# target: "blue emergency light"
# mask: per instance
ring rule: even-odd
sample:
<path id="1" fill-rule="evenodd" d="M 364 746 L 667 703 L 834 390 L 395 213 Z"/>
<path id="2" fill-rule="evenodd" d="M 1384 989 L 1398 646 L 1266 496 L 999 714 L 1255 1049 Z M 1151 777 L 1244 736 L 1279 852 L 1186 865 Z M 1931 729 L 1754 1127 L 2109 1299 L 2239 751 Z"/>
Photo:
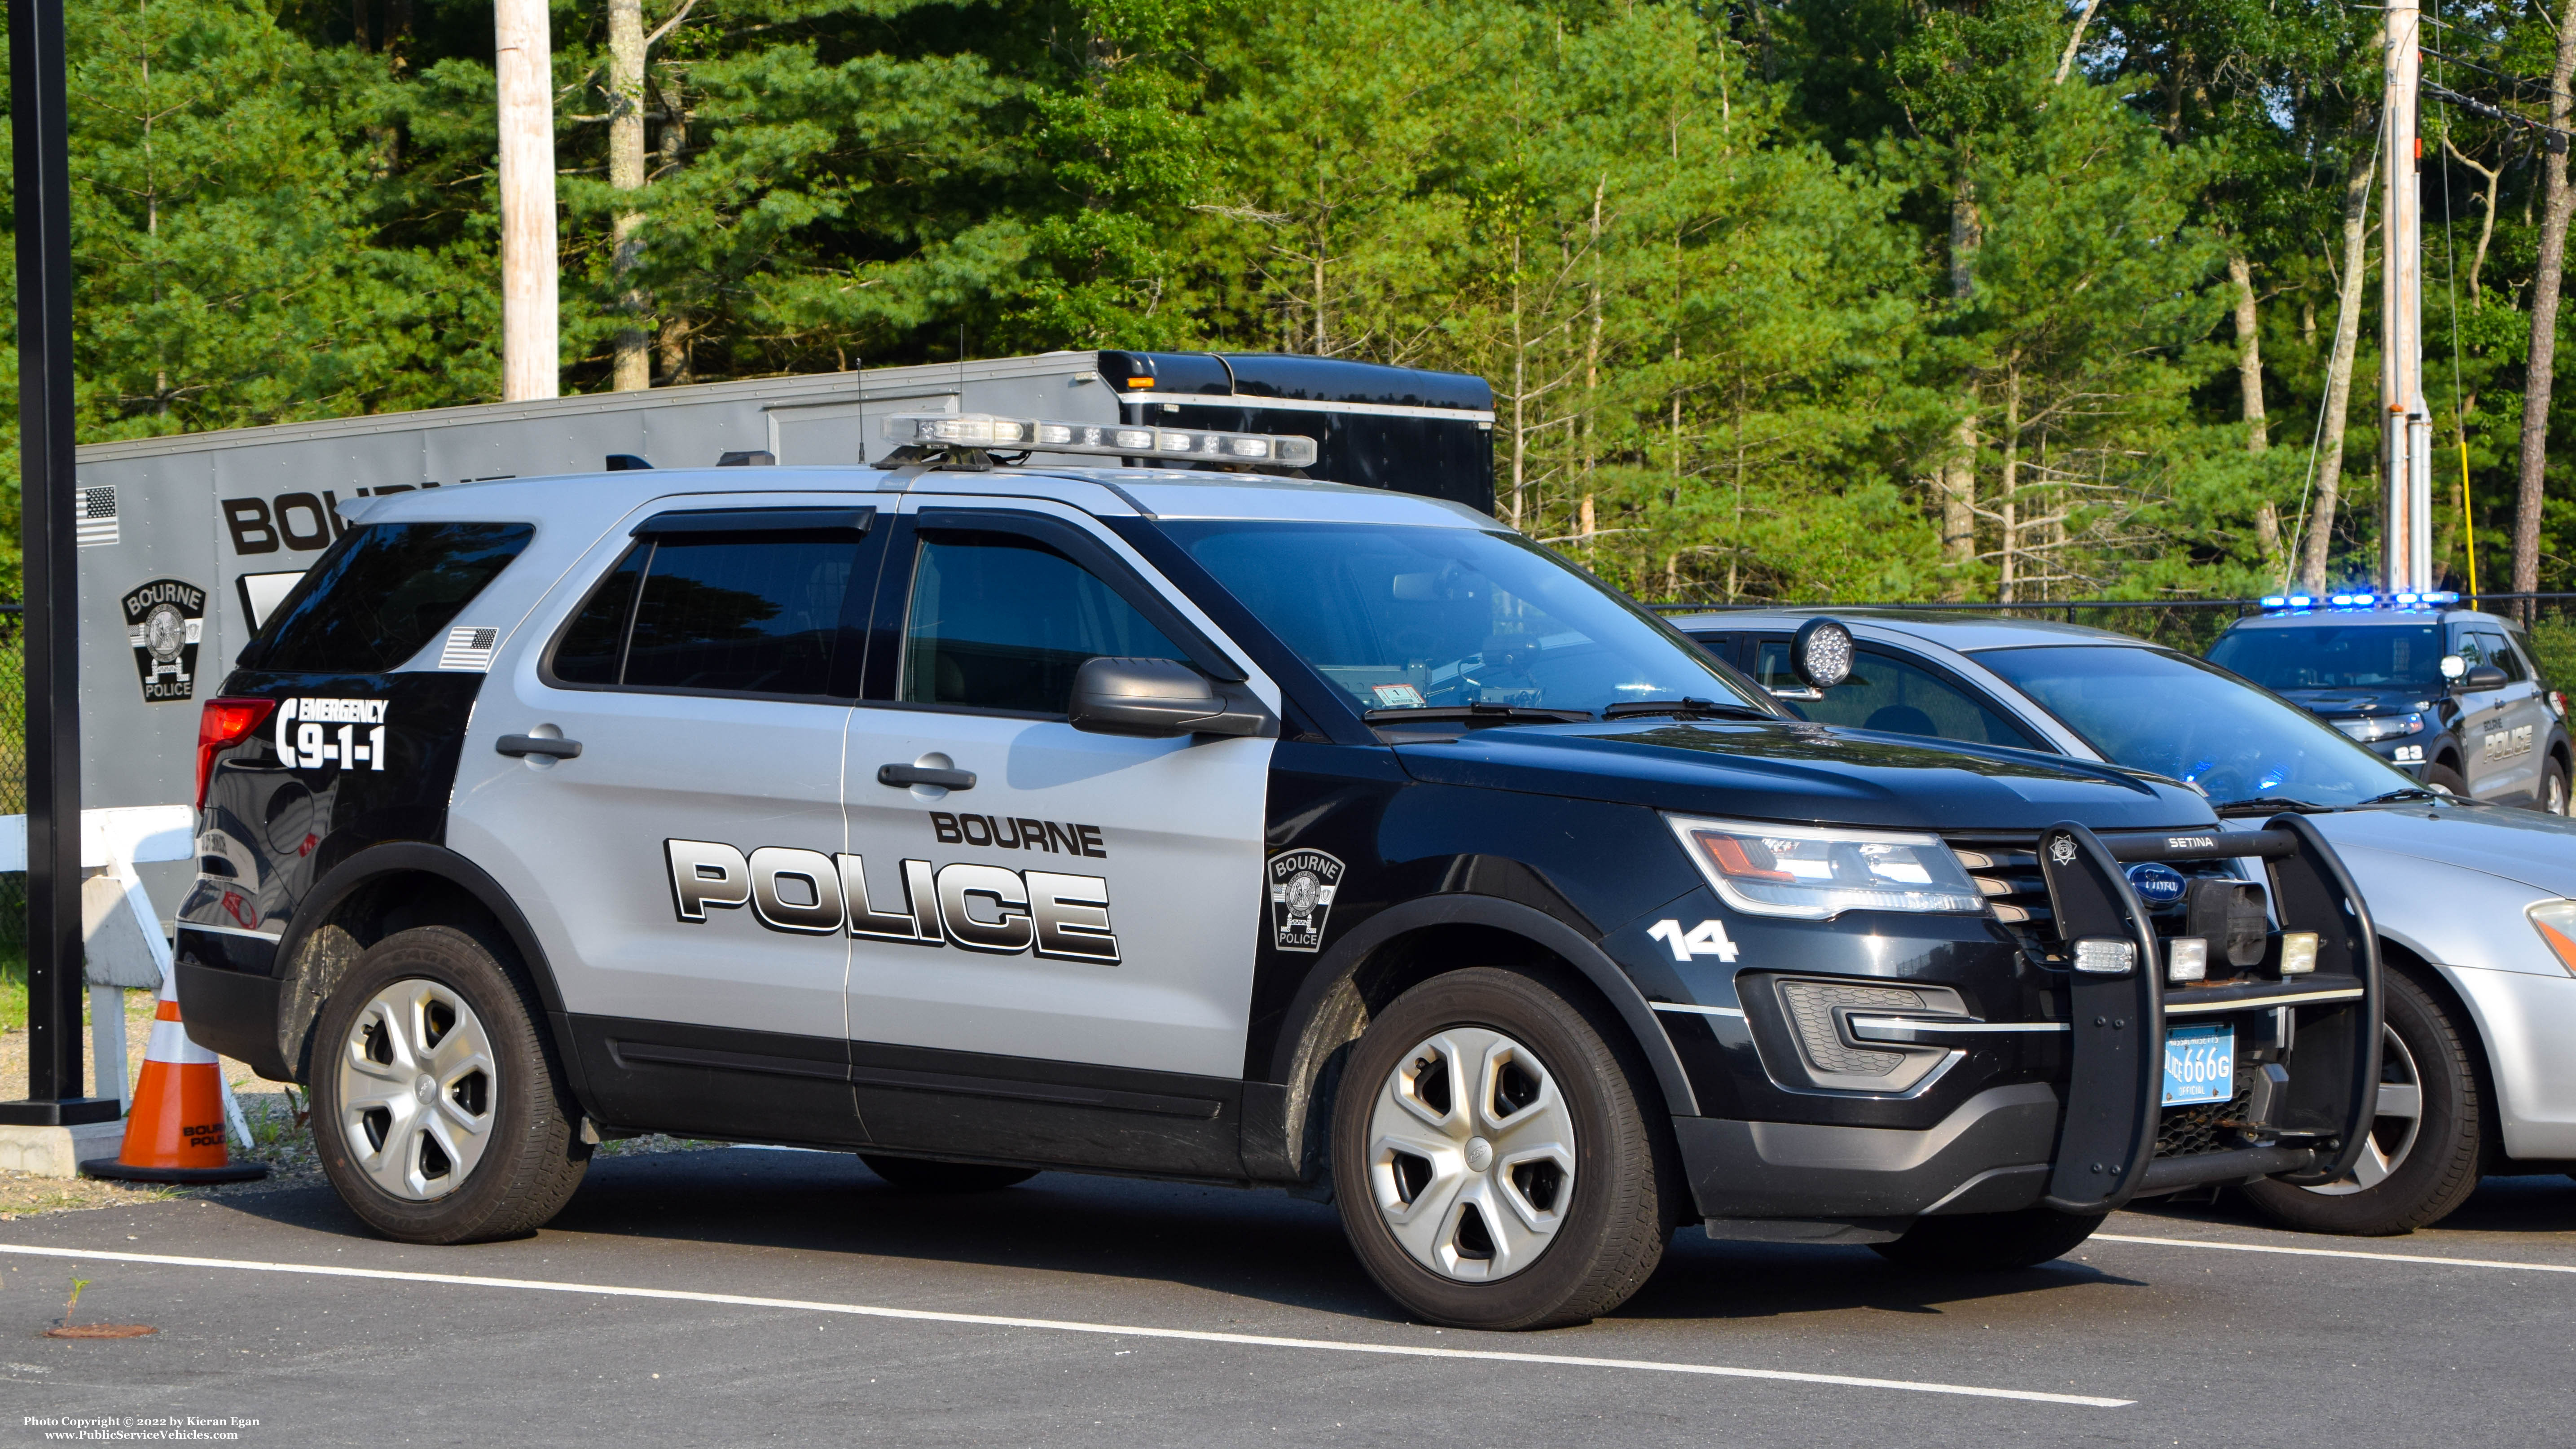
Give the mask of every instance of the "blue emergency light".
<path id="1" fill-rule="evenodd" d="M 2454 591 L 2402 592 L 2385 595 L 2368 592 L 2338 593 L 2321 600 L 2307 594 L 2266 596 L 2258 601 L 2265 610 L 2302 610 L 2322 606 L 2332 609 L 2370 609 L 2392 605 L 2399 607 L 2439 606 L 2459 603 L 2461 595 Z"/>

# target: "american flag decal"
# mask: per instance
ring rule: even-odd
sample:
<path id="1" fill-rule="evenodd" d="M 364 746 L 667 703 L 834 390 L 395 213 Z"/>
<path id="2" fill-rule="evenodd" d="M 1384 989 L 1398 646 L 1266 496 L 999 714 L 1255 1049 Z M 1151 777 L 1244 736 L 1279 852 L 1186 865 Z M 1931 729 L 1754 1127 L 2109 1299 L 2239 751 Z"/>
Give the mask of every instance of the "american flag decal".
<path id="1" fill-rule="evenodd" d="M 457 626 L 449 631 L 439 662 L 439 669 L 477 672 L 488 672 L 497 638 L 497 627 Z"/>
<path id="2" fill-rule="evenodd" d="M 80 488 L 74 494 L 74 514 L 76 545 L 80 547 L 106 546 L 120 543 L 120 533 L 117 515 L 117 491 L 113 484 Z"/>

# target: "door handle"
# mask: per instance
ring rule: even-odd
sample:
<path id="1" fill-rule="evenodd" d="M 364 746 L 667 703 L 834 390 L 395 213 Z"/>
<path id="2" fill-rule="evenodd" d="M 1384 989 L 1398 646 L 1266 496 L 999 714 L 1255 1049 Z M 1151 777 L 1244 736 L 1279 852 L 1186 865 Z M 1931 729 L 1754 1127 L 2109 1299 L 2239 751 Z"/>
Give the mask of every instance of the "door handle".
<path id="1" fill-rule="evenodd" d="M 513 734 L 501 736 L 495 746 L 497 753 L 512 757 L 541 756 L 559 759 L 571 759 L 580 757 L 583 746 L 577 741 L 560 738 Z"/>
<path id="2" fill-rule="evenodd" d="M 876 776 L 880 784 L 893 787 L 924 785 L 956 790 L 972 789 L 976 782 L 976 775 L 970 771 L 888 763 L 880 766 Z"/>

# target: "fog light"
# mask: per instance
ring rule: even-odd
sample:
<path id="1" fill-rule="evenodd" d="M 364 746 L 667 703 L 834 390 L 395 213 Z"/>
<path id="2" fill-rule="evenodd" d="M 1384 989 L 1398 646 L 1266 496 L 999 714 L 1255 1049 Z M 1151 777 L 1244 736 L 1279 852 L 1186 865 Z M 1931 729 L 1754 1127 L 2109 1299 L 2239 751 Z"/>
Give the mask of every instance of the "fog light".
<path id="1" fill-rule="evenodd" d="M 2320 936 L 2313 932 L 2288 932 L 2281 937 L 2281 974 L 2287 976 L 2313 973 L 2316 969 Z"/>
<path id="2" fill-rule="evenodd" d="M 2204 981 L 2207 975 L 2208 942 L 2203 937 L 2179 937 L 2167 942 L 2167 980 L 2176 983 Z"/>
<path id="3" fill-rule="evenodd" d="M 2093 938 L 2078 940 L 2073 946 L 2073 967 L 2080 972 L 2101 975 L 2124 975 L 2134 971 L 2137 952 L 2134 942 L 2119 939 Z"/>

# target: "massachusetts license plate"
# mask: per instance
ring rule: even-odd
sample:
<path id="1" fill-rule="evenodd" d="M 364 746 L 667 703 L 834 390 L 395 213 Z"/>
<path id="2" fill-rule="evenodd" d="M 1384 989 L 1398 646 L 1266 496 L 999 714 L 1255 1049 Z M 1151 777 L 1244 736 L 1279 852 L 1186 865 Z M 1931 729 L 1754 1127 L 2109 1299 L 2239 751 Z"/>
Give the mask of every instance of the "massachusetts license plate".
<path id="1" fill-rule="evenodd" d="M 2168 1106 L 2226 1102 L 2233 1097 L 2233 1027 L 2225 1024 L 2201 1024 L 2170 1029 L 2165 1042 L 2163 1105 Z"/>

